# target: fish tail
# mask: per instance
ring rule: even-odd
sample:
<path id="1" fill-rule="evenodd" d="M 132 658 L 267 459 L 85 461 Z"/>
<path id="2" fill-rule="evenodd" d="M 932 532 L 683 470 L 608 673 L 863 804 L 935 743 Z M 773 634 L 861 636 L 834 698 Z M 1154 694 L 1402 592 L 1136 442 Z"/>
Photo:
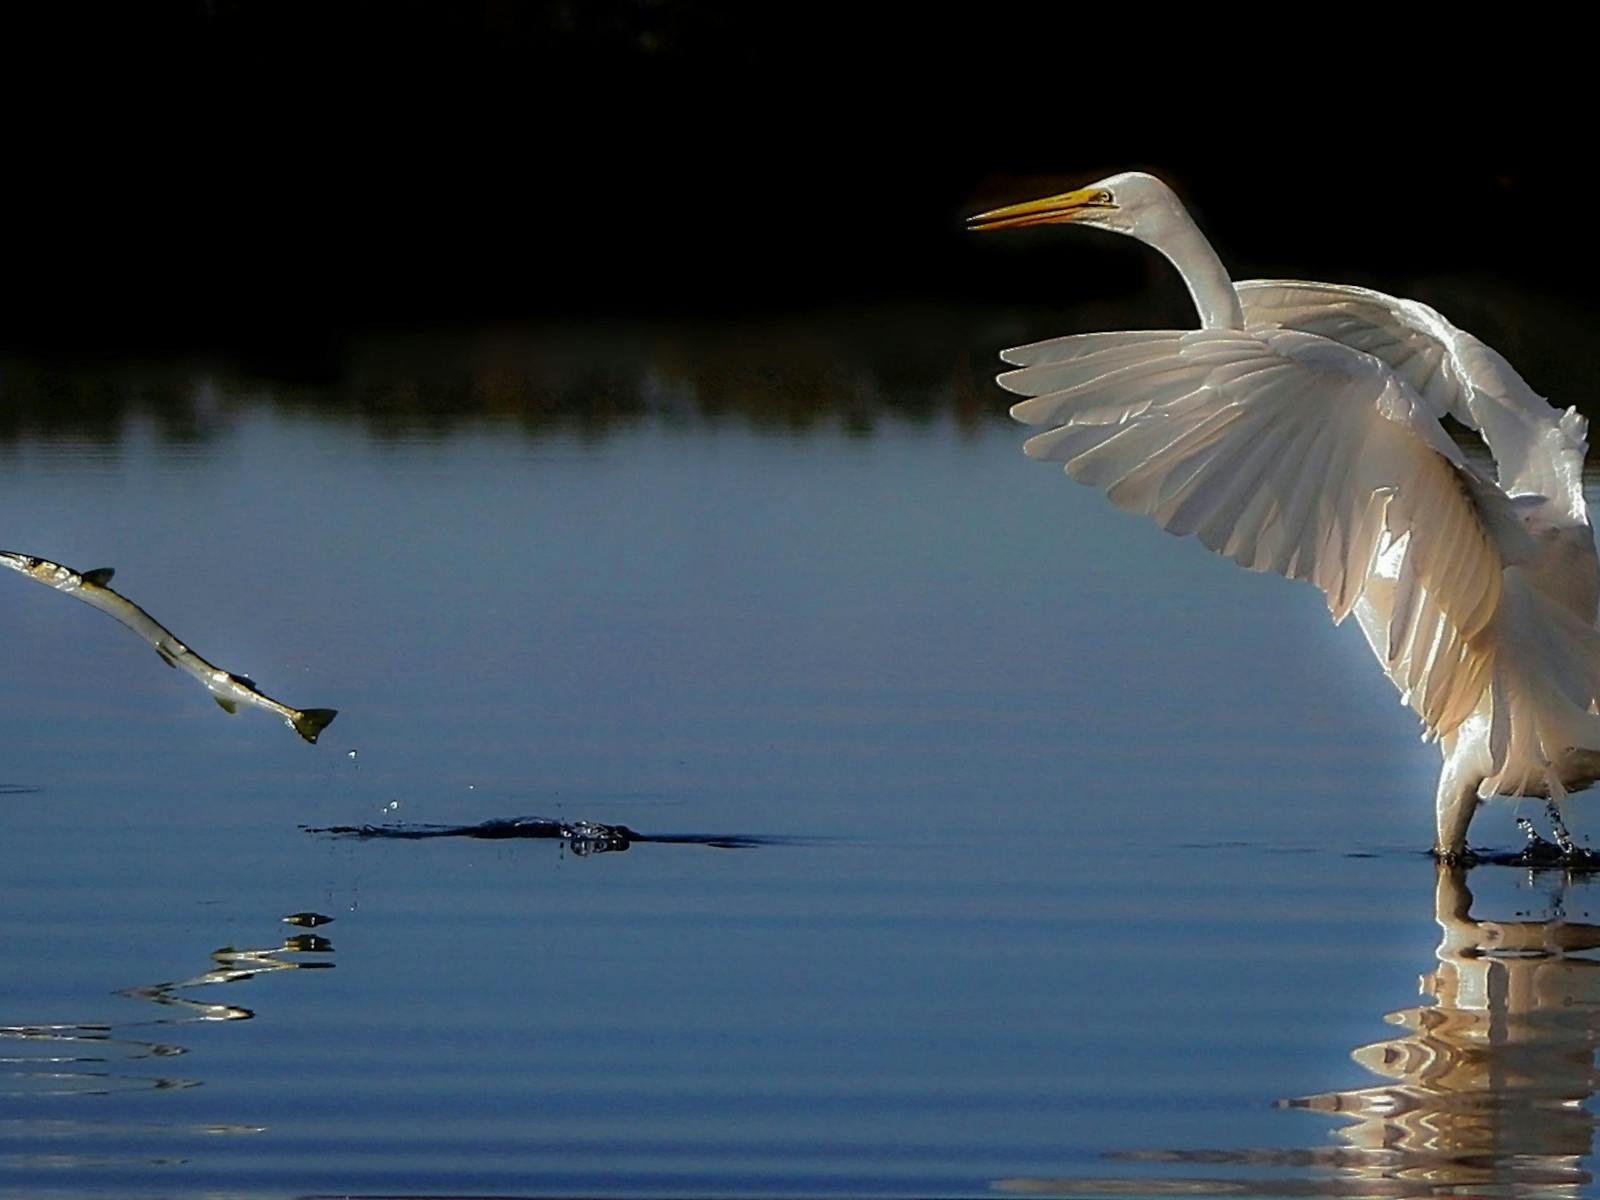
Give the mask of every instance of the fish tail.
<path id="1" fill-rule="evenodd" d="M 291 717 L 290 722 L 295 731 L 309 743 L 315 744 L 319 735 L 333 720 L 337 714 L 337 710 L 314 708 L 298 711 Z"/>

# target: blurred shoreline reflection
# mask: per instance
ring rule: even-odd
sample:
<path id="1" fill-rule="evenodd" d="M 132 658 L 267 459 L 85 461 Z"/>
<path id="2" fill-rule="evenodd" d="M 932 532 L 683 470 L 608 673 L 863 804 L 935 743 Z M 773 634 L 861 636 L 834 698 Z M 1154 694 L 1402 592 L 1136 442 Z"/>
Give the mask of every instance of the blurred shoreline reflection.
<path id="1" fill-rule="evenodd" d="M 778 435 L 833 430 L 866 437 L 884 420 L 923 424 L 949 417 L 963 430 L 1005 416 L 1004 398 L 987 382 L 988 361 L 974 369 L 972 347 L 997 346 L 1021 334 L 1023 321 L 944 310 L 907 308 L 797 320 L 704 325 L 608 325 L 493 329 L 354 342 L 299 378 L 194 362 L 118 366 L 0 359 L 0 447 L 32 440 L 118 445 L 140 421 L 164 444 L 204 444 L 223 434 L 245 413 L 262 407 L 330 423 L 356 423 L 375 439 L 439 439 L 470 429 L 514 431 L 531 440 L 560 435 L 593 440 L 651 421 L 682 428 L 736 426 Z"/>

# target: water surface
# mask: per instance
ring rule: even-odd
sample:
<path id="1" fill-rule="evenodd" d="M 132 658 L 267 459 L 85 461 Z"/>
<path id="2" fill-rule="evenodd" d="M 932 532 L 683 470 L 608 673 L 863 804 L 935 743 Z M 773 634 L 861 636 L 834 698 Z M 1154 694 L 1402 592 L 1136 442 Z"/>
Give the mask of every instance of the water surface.
<path id="1" fill-rule="evenodd" d="M 984 379 L 992 348 L 1052 330 L 992 321 L 884 315 L 879 338 L 857 332 L 536 331 L 362 350 L 340 380 L 287 386 L 191 364 L 90 372 L 12 364 L 0 450 L 1 544 L 80 567 L 115 566 L 118 587 L 204 655 L 291 704 L 341 710 L 315 748 L 260 712 L 230 717 L 114 622 L 10 574 L 0 584 L 7 639 L 0 837 L 0 1187 L 13 1196 L 932 1195 L 1205 1191 L 1417 1195 L 1442 1187 L 1528 1195 L 1591 1193 L 1595 917 L 1591 883 L 1492 867 L 1439 876 L 1428 856 L 1435 759 L 1354 629 L 1332 630 L 1313 590 L 1249 574 L 1124 515 L 1022 454 Z M 338 837 L 328 827 L 462 827 L 520 817 L 621 827 L 670 840 Z M 1509 805 L 1475 826 L 1475 839 L 1515 844 Z"/>

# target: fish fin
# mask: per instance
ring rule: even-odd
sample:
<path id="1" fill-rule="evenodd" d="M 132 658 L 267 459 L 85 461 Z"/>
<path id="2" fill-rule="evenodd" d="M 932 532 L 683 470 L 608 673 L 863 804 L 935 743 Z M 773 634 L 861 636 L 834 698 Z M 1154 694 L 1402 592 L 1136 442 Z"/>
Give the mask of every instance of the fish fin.
<path id="1" fill-rule="evenodd" d="M 301 737 L 310 743 L 316 743 L 318 736 L 333 720 L 337 714 L 337 710 L 313 708 L 297 712 L 290 720 L 290 724 Z"/>
<path id="2" fill-rule="evenodd" d="M 220 696 L 214 695 L 213 698 L 219 707 L 229 714 L 234 716 L 238 711 L 238 703 Z"/>
<path id="3" fill-rule="evenodd" d="M 114 575 L 114 568 L 102 567 L 83 572 L 80 576 L 84 582 L 97 586 L 104 587 L 111 581 Z"/>
<path id="4" fill-rule="evenodd" d="M 168 666 L 175 669 L 178 665 L 176 659 L 170 654 L 166 650 L 162 644 L 158 643 L 154 647 L 156 652 L 163 662 Z"/>
<path id="5" fill-rule="evenodd" d="M 244 676 L 234 675 L 230 675 L 234 682 L 248 688 L 253 691 L 259 691 L 260 689 L 253 679 Z"/>

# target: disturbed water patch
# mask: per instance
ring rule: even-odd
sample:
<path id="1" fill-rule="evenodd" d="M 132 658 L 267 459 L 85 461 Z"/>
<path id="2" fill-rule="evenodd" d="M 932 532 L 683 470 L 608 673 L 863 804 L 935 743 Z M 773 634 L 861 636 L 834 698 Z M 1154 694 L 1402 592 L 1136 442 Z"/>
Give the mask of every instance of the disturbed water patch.
<path id="1" fill-rule="evenodd" d="M 1525 845 L 1514 851 L 1468 850 L 1467 865 L 1499 865 L 1520 867 L 1535 871 L 1558 870 L 1573 874 L 1581 874 L 1600 871 L 1600 853 L 1578 844 L 1562 822 L 1558 813 L 1551 809 L 1550 816 L 1554 839 L 1544 838 L 1527 818 L 1517 817 L 1516 824 L 1525 837 Z"/>
<path id="2" fill-rule="evenodd" d="M 288 970 L 331 969 L 332 943 L 320 935 L 301 933 L 285 937 L 279 944 L 254 948 L 221 947 L 211 953 L 209 967 L 190 977 L 119 989 L 117 994 L 176 1011 L 176 1015 L 103 1023 L 57 1022 L 0 1025 L 0 1097 L 95 1095 L 139 1089 L 172 1090 L 199 1086 L 199 1081 L 162 1070 L 151 1074 L 147 1062 L 164 1062 L 188 1054 L 188 1048 L 171 1040 L 167 1031 L 186 1024 L 253 1019 L 255 1011 L 241 1005 L 202 999 L 193 994 L 201 989 L 252 980 L 265 973 Z M 317 916 L 319 925 L 332 919 L 302 912 L 282 919 L 289 924 L 308 924 L 300 918 Z"/>
<path id="3" fill-rule="evenodd" d="M 644 834 L 625 825 L 527 816 L 492 819 L 473 824 L 369 824 L 321 827 L 301 826 L 307 833 L 364 839 L 416 840 L 442 838 L 561 840 L 577 855 L 624 851 L 636 843 L 699 845 L 722 849 L 741 849 L 780 843 L 784 839 L 738 834 Z"/>

